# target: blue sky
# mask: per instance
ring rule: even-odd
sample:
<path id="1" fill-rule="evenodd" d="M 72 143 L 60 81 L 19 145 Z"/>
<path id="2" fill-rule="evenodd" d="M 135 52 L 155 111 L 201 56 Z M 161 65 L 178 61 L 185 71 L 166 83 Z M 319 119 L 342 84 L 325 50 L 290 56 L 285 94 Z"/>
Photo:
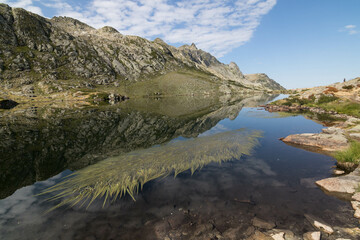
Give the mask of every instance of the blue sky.
<path id="1" fill-rule="evenodd" d="M 308 87 L 324 85 L 340 81 L 344 78 L 349 79 L 360 77 L 360 0 L 279 0 L 270 12 L 262 18 L 261 22 L 250 41 L 234 50 L 220 59 L 224 62 L 235 61 L 241 68 L 244 73 L 264 72 L 287 88 Z M 355 25 L 355 28 L 345 29 L 350 25 Z"/>
<path id="2" fill-rule="evenodd" d="M 97 28 L 107 25 L 115 27 L 122 33 L 142 36 L 151 40 L 157 37 L 164 39 L 167 43 L 177 46 L 194 42 L 198 47 L 211 53 L 225 63 L 232 61 L 236 62 L 244 73 L 265 73 L 287 88 L 308 87 L 328 84 L 360 76 L 360 0 L 225 0 L 221 1 L 211 0 L 192 0 L 180 1 L 158 0 L 92 0 L 88 1 L 60 0 L 0 0 L 14 7 L 21 7 L 49 18 L 55 15 L 70 16 L 85 22 Z"/>

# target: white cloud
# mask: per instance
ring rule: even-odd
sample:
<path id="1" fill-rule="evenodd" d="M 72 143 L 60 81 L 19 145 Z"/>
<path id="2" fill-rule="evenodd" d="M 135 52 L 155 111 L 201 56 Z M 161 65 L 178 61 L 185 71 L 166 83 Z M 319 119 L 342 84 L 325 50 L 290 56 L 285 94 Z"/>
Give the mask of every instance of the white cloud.
<path id="1" fill-rule="evenodd" d="M 346 25 L 344 28 L 348 29 L 352 29 L 356 28 L 356 25 Z"/>
<path id="2" fill-rule="evenodd" d="M 107 25 L 117 28 L 121 33 L 131 35 L 136 35 L 152 39 L 159 37 L 171 44 L 189 44 L 193 42 L 200 48 L 210 52 L 219 57 L 229 52 L 233 49 L 249 41 L 260 22 L 262 16 L 268 13 L 274 6 L 277 0 L 225 0 L 221 1 L 211 0 L 190 0 L 182 1 L 176 0 L 172 1 L 164 0 L 93 0 L 86 5 L 79 6 L 75 7 L 62 0 L 24 0 L 19 2 L 28 2 L 26 9 L 33 6 L 32 1 L 40 1 L 41 4 L 49 8 L 53 8 L 58 15 L 69 16 L 77 19 L 97 28 Z"/>
<path id="3" fill-rule="evenodd" d="M 43 15 L 43 13 L 40 7 L 35 6 L 34 1 L 32 0 L 6 0 L 4 1 L 0 1 L 3 3 L 8 4 L 12 7 L 22 8 L 27 9 L 27 10 L 40 15 Z M 36 1 L 38 0 L 34 0 Z"/>
<path id="4" fill-rule="evenodd" d="M 346 32 L 351 35 L 353 35 L 359 33 L 357 29 L 356 30 L 357 26 L 355 25 L 347 25 L 345 26 L 341 29 L 339 30 L 342 32 Z"/>

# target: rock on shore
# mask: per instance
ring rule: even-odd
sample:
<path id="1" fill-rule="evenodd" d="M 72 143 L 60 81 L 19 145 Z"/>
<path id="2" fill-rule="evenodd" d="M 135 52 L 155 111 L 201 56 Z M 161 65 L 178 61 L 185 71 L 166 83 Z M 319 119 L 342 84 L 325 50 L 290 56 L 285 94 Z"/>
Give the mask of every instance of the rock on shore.
<path id="1" fill-rule="evenodd" d="M 341 176 L 323 179 L 316 182 L 316 184 L 324 190 L 331 195 L 332 195 L 349 200 L 351 200 L 352 197 L 356 192 L 359 187 L 360 181 L 360 167 L 359 167 L 349 174 Z"/>
<path id="2" fill-rule="evenodd" d="M 333 127 L 323 129 L 321 133 L 307 133 L 290 135 L 282 139 L 283 142 L 319 148 L 320 150 L 327 151 L 331 152 L 345 149 L 349 146 L 349 142 L 345 135 L 345 131 L 339 128 Z"/>

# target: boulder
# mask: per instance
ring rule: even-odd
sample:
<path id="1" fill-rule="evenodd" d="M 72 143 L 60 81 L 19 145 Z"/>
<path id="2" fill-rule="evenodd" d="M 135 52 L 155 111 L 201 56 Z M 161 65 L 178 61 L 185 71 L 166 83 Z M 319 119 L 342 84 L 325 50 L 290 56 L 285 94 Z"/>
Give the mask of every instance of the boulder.
<path id="1" fill-rule="evenodd" d="M 326 233 L 331 234 L 334 232 L 333 228 L 329 225 L 325 223 L 324 222 L 324 221 L 314 216 L 308 214 L 304 214 L 305 218 L 316 228 Z"/>
<path id="2" fill-rule="evenodd" d="M 350 145 L 345 135 L 343 130 L 338 128 L 327 128 L 329 129 L 324 129 L 322 133 L 310 133 L 298 134 L 290 135 L 282 139 L 283 142 L 293 144 L 318 148 L 324 151 L 332 152 L 346 149 Z"/>
<path id="3" fill-rule="evenodd" d="M 337 197 L 349 200 L 351 199 L 352 195 L 354 195 L 356 191 L 359 186 L 360 180 L 360 169 L 358 166 L 353 172 L 347 175 L 342 175 L 342 176 L 323 179 L 316 182 L 317 185 L 326 192 Z"/>
<path id="4" fill-rule="evenodd" d="M 303 239 L 306 240 L 320 240 L 321 238 L 321 232 L 319 231 L 315 232 L 308 232 L 303 235 Z"/>

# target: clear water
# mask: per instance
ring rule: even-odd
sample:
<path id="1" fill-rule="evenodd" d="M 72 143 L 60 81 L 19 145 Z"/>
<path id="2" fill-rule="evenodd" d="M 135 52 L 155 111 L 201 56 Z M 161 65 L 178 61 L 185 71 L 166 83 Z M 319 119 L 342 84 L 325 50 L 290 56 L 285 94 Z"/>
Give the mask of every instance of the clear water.
<path id="1" fill-rule="evenodd" d="M 268 112 L 256 107 L 272 98 L 262 96 L 257 98 L 222 101 L 202 100 L 197 103 L 192 100 L 181 101 L 177 107 L 167 101 L 148 104 L 149 109 L 139 109 L 137 103 L 128 103 L 103 109 L 54 110 L 44 118 L 45 110 L 39 109 L 24 121 L 26 111 L 10 115 L 4 113 L 0 132 L 4 140 L 1 146 L 1 162 L 0 239 L 163 239 L 167 237 L 174 239 L 209 239 L 197 232 L 199 227 L 210 223 L 212 230 L 224 235 L 228 229 L 239 229 L 238 239 L 242 239 L 254 216 L 276 223 L 278 229 L 287 229 L 299 236 L 314 229 L 305 219 L 304 214 L 310 214 L 324 219 L 334 227 L 349 228 L 358 226 L 349 203 L 326 195 L 313 184 L 316 180 L 330 176 L 334 161 L 331 157 L 288 146 L 277 139 L 295 133 L 318 132 L 324 127 L 301 116 L 286 116 Z M 181 141 L 191 141 L 197 138 L 204 138 L 225 132 L 238 131 L 262 131 L 262 137 L 258 138 L 259 144 L 252 149 L 251 154 L 218 162 L 208 162 L 192 174 L 189 169 L 184 169 L 175 178 L 173 173 L 148 181 L 135 197 L 135 202 L 129 195 L 112 202 L 107 202 L 103 208 L 104 198 L 96 199 L 89 208 L 77 206 L 63 206 L 45 214 L 45 212 L 57 204 L 60 200 L 52 202 L 44 201 L 50 196 L 38 194 L 57 183 L 73 172 L 82 172 L 86 169 L 101 169 L 108 159 L 123 155 L 131 151 L 137 153 L 154 146 L 159 148 Z M 121 162 L 114 162 L 114 168 L 122 169 Z M 173 162 L 181 161 L 182 153 L 177 153 L 179 160 L 174 157 Z M 198 151 L 199 144 L 190 151 Z M 322 239 L 331 239 L 330 235 Z"/>

